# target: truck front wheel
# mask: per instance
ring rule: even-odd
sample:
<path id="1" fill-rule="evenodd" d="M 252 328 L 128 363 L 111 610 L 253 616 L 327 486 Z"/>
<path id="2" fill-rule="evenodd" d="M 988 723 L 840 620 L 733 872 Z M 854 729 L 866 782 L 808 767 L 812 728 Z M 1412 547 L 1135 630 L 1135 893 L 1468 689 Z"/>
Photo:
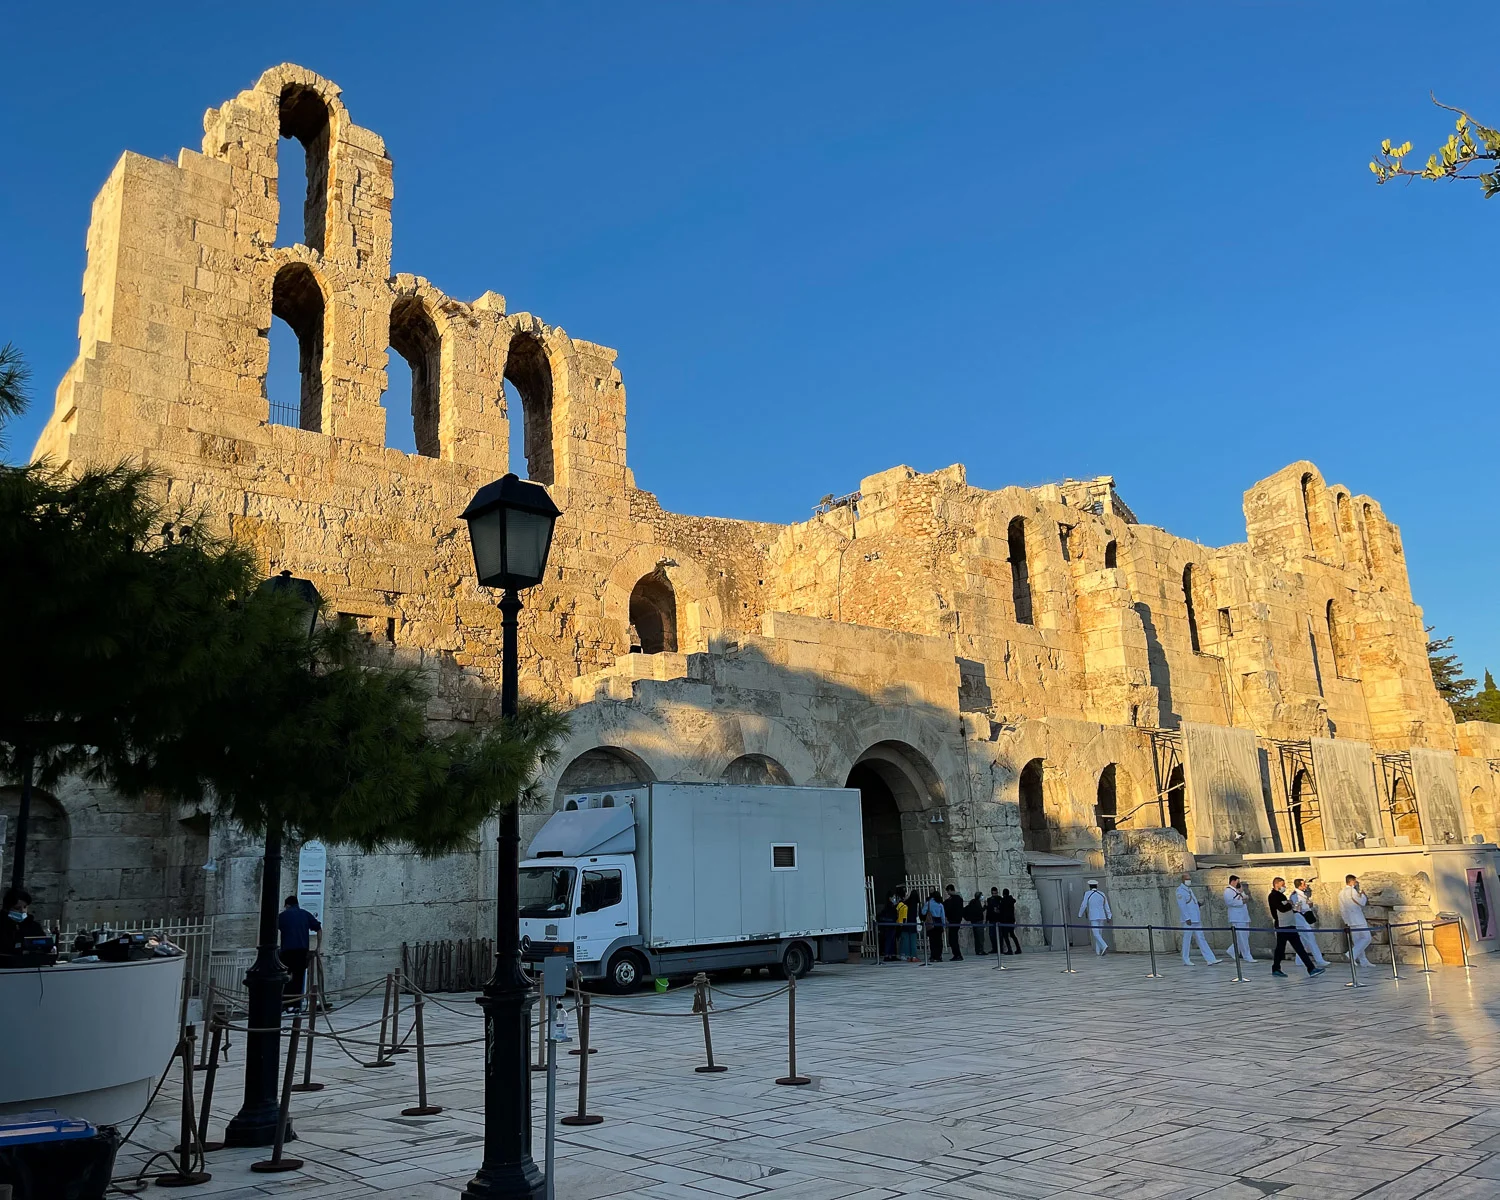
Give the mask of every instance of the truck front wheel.
<path id="1" fill-rule="evenodd" d="M 801 942 L 795 942 L 787 947 L 783 955 L 780 968 L 774 973 L 782 978 L 792 977 L 800 979 L 808 975 L 813 967 L 813 956 L 808 946 Z"/>
<path id="2" fill-rule="evenodd" d="M 610 960 L 606 973 L 608 984 L 613 991 L 619 993 L 628 992 L 639 986 L 645 976 L 647 967 L 641 956 L 631 950 L 621 950 Z"/>

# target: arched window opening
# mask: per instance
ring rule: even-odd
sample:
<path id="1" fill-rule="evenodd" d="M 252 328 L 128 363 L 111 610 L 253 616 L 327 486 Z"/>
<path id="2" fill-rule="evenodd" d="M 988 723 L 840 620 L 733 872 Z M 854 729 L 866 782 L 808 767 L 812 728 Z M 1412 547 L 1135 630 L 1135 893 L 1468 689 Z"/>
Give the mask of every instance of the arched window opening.
<path id="1" fill-rule="evenodd" d="M 1317 548 L 1316 539 L 1314 532 L 1312 512 L 1313 508 L 1313 476 L 1310 472 L 1304 474 L 1301 478 L 1300 484 L 1307 541 L 1309 551 L 1315 553 Z"/>
<path id="2" fill-rule="evenodd" d="M 1201 644 L 1194 597 L 1194 566 L 1190 563 L 1183 570 L 1182 585 L 1186 608 L 1190 643 L 1193 653 L 1201 653 Z"/>
<path id="3" fill-rule="evenodd" d="M 1336 516 L 1339 538 L 1343 548 L 1345 558 L 1352 563 L 1355 557 L 1353 551 L 1359 544 L 1359 533 L 1355 522 L 1353 508 L 1347 493 L 1341 491 L 1336 494 Z"/>
<path id="4" fill-rule="evenodd" d="M 1095 818 L 1102 835 L 1116 829 L 1119 815 L 1116 773 L 1116 764 L 1111 763 L 1104 768 L 1100 775 L 1096 792 Z"/>
<path id="5" fill-rule="evenodd" d="M 859 791 L 861 799 L 862 827 L 866 876 L 873 880 L 877 905 L 893 890 L 904 887 L 908 871 L 899 802 L 891 785 L 890 768 L 881 763 L 861 761 L 850 770 L 845 786 Z"/>
<path id="6" fill-rule="evenodd" d="M 677 622 L 675 593 L 664 571 L 659 569 L 637 581 L 629 599 L 630 651 L 649 654 L 677 651 Z"/>
<path id="7" fill-rule="evenodd" d="M 1372 505 L 1367 503 L 1363 507 L 1363 519 L 1369 567 L 1372 572 L 1383 570 L 1385 563 L 1383 533 Z"/>
<path id="8" fill-rule="evenodd" d="M 299 84 L 288 84 L 280 96 L 279 131 L 283 146 L 287 140 L 294 140 L 300 145 L 305 166 L 305 185 L 302 226 L 302 243 L 312 249 L 324 252 L 329 169 L 330 119 L 327 106 L 315 90 Z M 281 203 L 277 234 L 278 244 L 287 244 L 286 200 L 296 193 L 292 168 L 298 155 L 278 153 L 278 199 Z"/>
<path id="9" fill-rule="evenodd" d="M 1392 787 L 1390 808 L 1393 831 L 1398 844 L 1420 845 L 1424 842 L 1420 817 L 1414 796 L 1405 778 L 1398 777 Z"/>
<path id="10" fill-rule="evenodd" d="M 1033 625 L 1032 599 L 1028 569 L 1025 519 L 1017 516 L 1010 522 L 1007 534 L 1009 555 L 1012 577 L 1013 600 L 1016 620 L 1019 624 Z"/>
<path id="11" fill-rule="evenodd" d="M 517 429 L 512 415 L 511 438 L 511 469 L 525 478 L 547 485 L 554 483 L 552 427 L 553 385 L 551 370 L 545 348 L 535 336 L 528 333 L 517 333 L 511 340 L 504 372 L 504 381 L 510 385 L 506 395 L 508 416 L 519 412 L 521 429 Z M 525 471 L 518 469 L 521 465 L 516 453 L 518 448 L 524 453 Z M 511 389 L 520 404 L 514 406 Z"/>
<path id="12" fill-rule="evenodd" d="M 390 347 L 396 355 L 388 355 L 388 387 L 382 402 L 387 406 L 387 445 L 430 457 L 439 457 L 439 406 L 441 367 L 441 341 L 439 333 L 423 302 L 413 295 L 396 300 L 390 314 Z M 409 397 L 411 440 L 404 436 L 403 405 L 400 398 L 404 391 Z M 392 370 L 398 360 L 406 366 L 406 371 Z M 409 372 L 409 391 L 402 387 Z"/>
<path id="13" fill-rule="evenodd" d="M 780 763 L 766 755 L 753 753 L 739 756 L 730 762 L 721 775 L 721 781 L 728 784 L 763 786 L 791 786 L 793 781 L 788 771 Z"/>
<path id="14" fill-rule="evenodd" d="M 1335 676 L 1345 678 L 1351 677 L 1351 664 L 1341 616 L 1335 601 L 1331 599 L 1326 604 L 1325 614 L 1330 652 Z"/>
<path id="15" fill-rule="evenodd" d="M 1111 539 L 1106 544 L 1104 556 L 1104 565 L 1106 569 L 1118 568 L 1118 545 L 1116 540 Z"/>
<path id="16" fill-rule="evenodd" d="M 1019 782 L 1019 803 L 1023 845 L 1026 850 L 1050 853 L 1052 846 L 1051 832 L 1046 820 L 1044 790 L 1044 759 L 1037 758 L 1029 761 L 1023 768 Z"/>
<path id="17" fill-rule="evenodd" d="M 1321 826 L 1321 821 L 1314 779 L 1306 769 L 1299 769 L 1294 776 L 1289 801 L 1289 816 L 1294 849 L 1300 852 L 1320 850 L 1324 848 Z"/>
<path id="18" fill-rule="evenodd" d="M 270 334 L 271 359 L 265 384 L 271 422 L 317 432 L 322 428 L 324 320 L 324 299 L 322 289 L 310 268 L 300 262 L 282 266 L 273 281 L 272 300 L 273 329 Z M 275 331 L 277 320 L 285 323 L 297 345 L 297 383 L 292 383 L 288 339 Z"/>
<path id="19" fill-rule="evenodd" d="M 1174 765 L 1169 774 L 1165 793 L 1166 805 L 1166 824 L 1180 833 L 1185 839 L 1188 835 L 1186 815 L 1187 808 L 1184 770 L 1181 764 Z"/>

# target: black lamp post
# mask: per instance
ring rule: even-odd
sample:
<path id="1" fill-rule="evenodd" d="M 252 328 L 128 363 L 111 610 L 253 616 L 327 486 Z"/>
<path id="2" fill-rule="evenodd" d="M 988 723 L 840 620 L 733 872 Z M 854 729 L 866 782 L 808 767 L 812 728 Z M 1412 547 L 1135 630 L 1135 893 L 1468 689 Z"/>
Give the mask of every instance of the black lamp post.
<path id="1" fill-rule="evenodd" d="M 496 903 L 496 961 L 494 975 L 486 984 L 478 1001 L 485 1015 L 485 1151 L 482 1166 L 462 1193 L 463 1200 L 534 1199 L 543 1196 L 545 1181 L 531 1154 L 531 1128 L 529 1043 L 532 991 L 520 967 L 518 898 L 519 816 L 517 804 L 502 810 L 499 821 Z M 518 695 L 517 621 L 521 606 L 519 591 L 542 582 L 555 523 L 560 511 L 542 486 L 510 474 L 481 488 L 461 516 L 468 522 L 478 581 L 482 586 L 505 589 L 499 605 L 502 616 L 502 717 L 516 715 Z"/>
<path id="2" fill-rule="evenodd" d="M 277 955 L 278 929 L 277 920 L 280 902 L 282 828 L 268 821 L 265 836 L 257 956 L 245 979 L 247 994 L 247 1024 L 251 1032 L 246 1035 L 244 1096 L 241 1108 L 225 1129 L 226 1146 L 262 1146 L 274 1144 L 279 1114 L 280 1025 L 284 990 L 288 976 Z M 321 598 L 313 584 L 284 570 L 262 584 L 260 589 L 289 597 L 306 611 L 308 639 L 314 634 Z M 284 1140 L 295 1140 L 295 1133 L 288 1121 Z"/>

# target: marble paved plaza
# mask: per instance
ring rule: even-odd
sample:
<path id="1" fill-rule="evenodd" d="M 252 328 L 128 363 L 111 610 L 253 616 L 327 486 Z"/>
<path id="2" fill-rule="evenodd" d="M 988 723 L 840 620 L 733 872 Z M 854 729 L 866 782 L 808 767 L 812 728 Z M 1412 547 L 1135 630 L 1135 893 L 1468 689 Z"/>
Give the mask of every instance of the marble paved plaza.
<path id="1" fill-rule="evenodd" d="M 1500 963 L 1423 975 L 1405 965 L 1399 984 L 1377 969 L 1357 991 L 1337 963 L 1322 979 L 1272 980 L 1263 961 L 1243 986 L 1233 984 L 1233 965 L 1186 968 L 1168 956 L 1154 981 L 1139 957 L 1077 955 L 1078 974 L 1062 974 L 1060 958 L 1042 951 L 1002 960 L 1012 969 L 997 973 L 992 958 L 931 967 L 822 966 L 799 988 L 800 1069 L 815 1081 L 802 1089 L 774 1085 L 785 1069 L 785 999 L 714 1018 L 715 1051 L 728 1073 L 701 1076 L 702 1029 L 695 1019 L 596 1013 L 590 1108 L 607 1119 L 593 1128 L 559 1130 L 557 1196 L 570 1200 L 626 1196 L 667 1200 L 762 1196 L 802 1200 L 882 1200 L 901 1196 L 1257 1200 L 1261 1197 L 1392 1200 L 1500 1197 L 1500 1048 L 1494 1016 L 1500 1009 Z M 265 1151 L 219 1151 L 208 1156 L 213 1180 L 187 1194 L 238 1199 L 282 1194 L 324 1200 L 375 1196 L 451 1200 L 480 1161 L 482 1138 L 481 1054 L 474 1044 L 431 1051 L 428 1075 L 440 1116 L 405 1119 L 399 1110 L 415 1103 L 414 1055 L 385 1070 L 363 1070 L 323 1042 L 314 1068 L 327 1090 L 293 1097 L 301 1173 L 253 1175 L 248 1166 Z M 457 1012 L 428 1007 L 430 1042 L 459 1042 L 479 1033 L 468 996 L 444 996 Z M 136 1136 L 142 1148 L 163 1148 L 176 1140 L 177 1094 L 168 1086 Z M 606 1000 L 650 1015 L 685 1012 L 691 990 Z M 240 1045 L 220 1077 L 213 1136 L 219 1136 L 239 1087 Z M 564 1107 L 573 1104 L 578 1059 L 565 1057 L 559 1088 Z M 340 1028 L 379 1015 L 373 999 L 336 1014 Z M 738 984 L 737 993 L 764 992 L 775 985 L 762 978 Z M 117 1176 L 143 1157 L 133 1145 L 122 1152 Z M 535 1157 L 542 1158 L 540 1081 Z"/>

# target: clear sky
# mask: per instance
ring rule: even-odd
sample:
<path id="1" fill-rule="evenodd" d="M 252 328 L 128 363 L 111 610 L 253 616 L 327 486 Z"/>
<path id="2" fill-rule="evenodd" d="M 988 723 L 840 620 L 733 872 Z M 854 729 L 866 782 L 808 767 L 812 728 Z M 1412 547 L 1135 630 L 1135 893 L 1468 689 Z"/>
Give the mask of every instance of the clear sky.
<path id="1" fill-rule="evenodd" d="M 639 483 L 676 511 L 781 521 L 804 518 L 819 498 L 899 462 L 927 471 L 961 460 L 981 487 L 1110 474 L 1141 520 L 1215 545 L 1243 540 L 1242 490 L 1293 460 L 1311 458 L 1329 480 L 1375 496 L 1402 529 L 1417 600 L 1474 672 L 1500 665 L 1492 334 L 1500 302 L 1487 274 L 1500 211 L 1471 185 L 1376 187 L 1366 165 L 1381 137 L 1413 138 L 1423 158 L 1452 128 L 1427 91 L 1500 125 L 1494 58 L 1500 11 L 1492 4 L 654 4 L 127 6 L 25 5 L 6 15 L 6 70 L 0 74 L 1 337 L 25 348 L 38 376 L 34 412 L 10 432 L 10 455 L 26 456 L 74 353 L 89 203 L 123 149 L 164 157 L 201 143 L 201 116 L 279 61 L 296 61 L 337 81 L 354 120 L 384 136 L 396 170 L 394 269 L 422 274 L 459 299 L 491 289 L 574 335 L 616 347 L 629 398 L 629 457 Z"/>

